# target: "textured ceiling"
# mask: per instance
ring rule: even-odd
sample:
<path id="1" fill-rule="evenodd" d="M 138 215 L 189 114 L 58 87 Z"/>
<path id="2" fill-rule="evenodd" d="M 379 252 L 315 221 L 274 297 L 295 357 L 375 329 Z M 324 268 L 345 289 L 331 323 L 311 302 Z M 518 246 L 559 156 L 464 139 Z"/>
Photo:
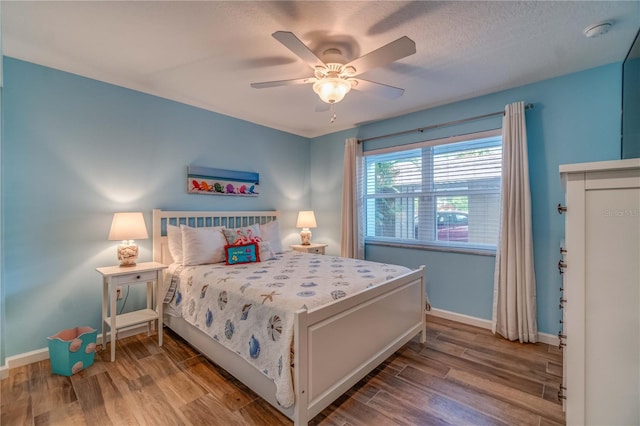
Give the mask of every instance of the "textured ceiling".
<path id="1" fill-rule="evenodd" d="M 420 2 L 376 1 L 350 2 L 146 1 L 84 1 L 1 1 L 3 51 L 5 55 L 167 98 L 299 135 L 312 137 L 427 108 L 502 90 L 569 73 L 623 60 L 640 25 L 640 1 L 630 1 Z M 387 66 L 364 73 L 362 78 L 406 89 L 401 98 L 390 100 L 362 91 L 352 91 L 336 107 L 337 121 L 329 123 L 330 112 L 315 112 L 317 98 L 309 84 L 263 89 L 250 88 L 252 82 L 312 77 L 311 68 L 270 35 L 277 30 L 292 31 L 318 55 L 331 46 L 340 48 L 350 60 L 406 35 L 416 42 L 417 53 Z M 585 38 L 583 28 L 605 19 L 614 23 L 609 33 L 596 38 Z"/>

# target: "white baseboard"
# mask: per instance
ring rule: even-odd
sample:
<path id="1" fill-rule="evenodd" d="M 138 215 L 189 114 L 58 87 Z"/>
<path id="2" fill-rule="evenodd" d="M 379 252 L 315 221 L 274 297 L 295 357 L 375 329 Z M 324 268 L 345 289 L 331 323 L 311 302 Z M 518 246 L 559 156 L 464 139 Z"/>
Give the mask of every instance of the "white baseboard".
<path id="1" fill-rule="evenodd" d="M 559 344 L 559 340 L 557 335 L 555 335 L 544 333 L 540 333 L 539 331 L 538 336 L 538 340 L 539 342 L 548 344 L 552 346 L 558 346 Z"/>
<path id="2" fill-rule="evenodd" d="M 9 370 L 7 366 L 5 365 L 1 366 L 0 367 L 0 380 L 4 380 L 2 379 L 8 378 L 9 374 Z"/>
<path id="3" fill-rule="evenodd" d="M 6 357 L 5 361 L 7 369 L 9 369 L 38 362 L 49 358 L 48 347 L 39 349 L 20 354 L 14 356 Z"/>
<path id="4" fill-rule="evenodd" d="M 5 358 L 5 365 L 0 367 L 0 379 L 4 379 L 8 377 L 9 373 L 9 369 L 45 360 L 49 358 L 48 348 L 43 348 Z M 436 317 L 442 318 L 485 329 L 491 330 L 492 326 L 492 321 L 440 309 L 433 308 L 426 314 Z M 127 337 L 146 332 L 146 325 L 142 324 L 131 328 L 119 330 L 119 338 Z M 557 346 L 559 342 L 558 337 L 554 335 L 539 332 L 538 337 L 539 342 Z M 97 337 L 97 343 L 101 345 L 103 341 L 101 333 Z"/>
<path id="5" fill-rule="evenodd" d="M 432 308 L 430 311 L 427 311 L 427 315 L 431 315 L 437 317 L 474 326 L 485 329 L 492 329 L 492 321 L 457 313 L 436 308 Z"/>
<path id="6" fill-rule="evenodd" d="M 492 330 L 492 321 L 444 310 L 436 308 L 433 308 L 429 311 L 427 311 L 427 315 L 431 315 L 435 317 L 438 317 L 485 329 Z M 555 335 L 544 333 L 538 333 L 538 342 L 545 343 L 554 346 L 558 346 L 559 342 L 558 337 Z"/>
<path id="7" fill-rule="evenodd" d="M 16 355 L 10 357 L 6 357 L 4 366 L 0 367 L 0 379 L 4 379 L 8 377 L 10 369 L 49 359 L 49 353 L 48 348 L 43 348 Z M 124 338 L 146 332 L 147 329 L 146 324 L 142 324 L 133 327 L 121 329 L 118 330 L 118 338 Z M 97 344 L 102 344 L 103 341 L 101 333 L 97 337 Z M 107 333 L 107 340 L 110 335 Z"/>

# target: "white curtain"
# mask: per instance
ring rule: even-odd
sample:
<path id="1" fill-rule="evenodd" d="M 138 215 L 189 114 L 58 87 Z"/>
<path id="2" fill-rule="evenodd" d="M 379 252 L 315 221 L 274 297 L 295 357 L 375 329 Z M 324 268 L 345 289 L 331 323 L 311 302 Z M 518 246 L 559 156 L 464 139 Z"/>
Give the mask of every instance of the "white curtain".
<path id="1" fill-rule="evenodd" d="M 498 333 L 508 339 L 523 342 L 537 342 L 536 297 L 536 289 L 533 256 L 530 186 L 529 181 L 525 111 L 523 101 L 506 105 L 502 128 L 503 146 L 502 193 L 501 202 L 501 222 L 497 249 L 494 282 L 493 332 Z"/>
<path id="2" fill-rule="evenodd" d="M 344 162 L 343 190 L 342 201 L 342 211 L 341 256 L 359 259 L 364 259 L 364 243 L 363 222 L 362 217 L 363 213 L 361 192 L 362 192 L 362 167 L 363 155 L 362 144 L 355 138 L 350 138 L 345 141 Z"/>

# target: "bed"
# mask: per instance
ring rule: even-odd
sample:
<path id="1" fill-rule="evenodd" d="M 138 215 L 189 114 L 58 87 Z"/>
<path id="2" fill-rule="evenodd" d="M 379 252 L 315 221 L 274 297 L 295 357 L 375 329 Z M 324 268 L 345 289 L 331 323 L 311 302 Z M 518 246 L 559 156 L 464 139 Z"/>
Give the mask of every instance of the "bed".
<path id="1" fill-rule="evenodd" d="M 340 267 L 339 273 L 348 272 L 350 264 L 357 273 L 384 271 L 396 271 L 395 276 L 385 275 L 380 282 L 348 294 L 338 289 L 331 292 L 333 298 L 311 305 L 304 304 L 290 312 L 292 337 L 291 345 L 292 369 L 286 364 L 283 371 L 291 374 L 291 403 L 282 404 L 282 385 L 256 366 L 250 358 L 229 347 L 223 335 L 208 332 L 193 319 L 186 315 L 165 315 L 164 323 L 204 355 L 233 375 L 298 425 L 304 425 L 407 342 L 417 336 L 423 344 L 426 340 L 424 266 L 417 270 L 350 259 L 285 251 L 267 262 L 258 264 L 222 265 L 202 265 L 206 269 L 187 268 L 192 275 L 226 274 L 250 274 L 267 273 L 271 267 L 280 271 L 285 262 L 292 276 L 302 269 L 306 275 L 320 269 Z M 173 275 L 164 280 L 169 312 L 176 308 L 176 294 L 180 288 L 174 281 L 181 267 L 174 264 L 166 231 L 182 224 L 192 228 L 209 228 L 222 227 L 230 229 L 269 224 L 280 217 L 277 211 L 220 212 L 166 211 L 156 209 L 153 213 L 153 260 L 170 266 Z M 197 288 L 192 299 L 204 298 L 204 290 Z M 314 293 L 308 288 L 296 293 L 302 298 Z M 315 282 L 306 280 L 301 286 L 316 286 Z M 200 315 L 209 325 L 212 318 Z M 279 332 L 285 329 L 278 321 Z M 183 288 L 186 302 L 188 290 Z M 248 350 L 255 350 L 250 341 Z M 224 331 L 234 333 L 233 327 Z M 323 279 L 313 275 L 317 282 Z M 245 284 L 240 291 L 245 294 Z M 228 303 L 225 292 L 224 303 Z"/>

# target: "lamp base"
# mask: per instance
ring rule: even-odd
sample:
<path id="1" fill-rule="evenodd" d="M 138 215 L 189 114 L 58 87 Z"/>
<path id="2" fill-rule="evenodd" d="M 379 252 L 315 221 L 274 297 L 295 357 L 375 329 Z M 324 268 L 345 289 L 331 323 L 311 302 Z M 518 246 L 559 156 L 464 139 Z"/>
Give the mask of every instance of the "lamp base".
<path id="1" fill-rule="evenodd" d="M 138 248 L 137 244 L 123 244 L 118 245 L 117 257 L 120 262 L 120 267 L 127 267 L 136 265 L 136 261 L 138 257 Z"/>
<path id="2" fill-rule="evenodd" d="M 301 241 L 301 245 L 310 245 L 310 242 L 312 234 L 310 230 L 305 228 L 300 233 Z"/>

